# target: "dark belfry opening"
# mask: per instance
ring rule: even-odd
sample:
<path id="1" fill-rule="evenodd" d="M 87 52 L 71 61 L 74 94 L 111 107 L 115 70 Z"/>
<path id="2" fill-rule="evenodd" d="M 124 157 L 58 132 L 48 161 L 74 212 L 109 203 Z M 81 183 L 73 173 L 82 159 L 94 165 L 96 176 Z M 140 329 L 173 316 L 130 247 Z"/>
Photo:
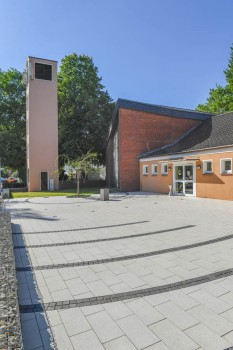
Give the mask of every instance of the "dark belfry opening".
<path id="1" fill-rule="evenodd" d="M 52 80 L 52 66 L 50 65 L 38 63 L 35 63 L 35 77 L 36 79 L 47 80 Z"/>

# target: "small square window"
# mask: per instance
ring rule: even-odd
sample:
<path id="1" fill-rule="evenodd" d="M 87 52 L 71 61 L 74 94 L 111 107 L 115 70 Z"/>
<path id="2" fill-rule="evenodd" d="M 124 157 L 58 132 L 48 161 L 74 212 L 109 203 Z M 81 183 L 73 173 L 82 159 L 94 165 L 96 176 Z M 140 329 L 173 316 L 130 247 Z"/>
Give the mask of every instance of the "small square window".
<path id="1" fill-rule="evenodd" d="M 207 160 L 203 162 L 203 172 L 204 174 L 208 174 L 209 172 L 209 174 L 213 172 L 213 165 L 212 160 Z"/>
<path id="2" fill-rule="evenodd" d="M 153 164 L 152 167 L 152 175 L 157 175 L 158 169 L 158 168 L 157 164 Z"/>
<path id="3" fill-rule="evenodd" d="M 143 175 L 148 175 L 148 165 L 143 165 Z"/>
<path id="4" fill-rule="evenodd" d="M 221 173 L 224 174 L 232 174 L 232 159 L 221 159 Z"/>
<path id="5" fill-rule="evenodd" d="M 36 63 L 35 64 L 35 77 L 36 79 L 47 80 L 52 80 L 52 67 L 53 66 L 44 64 Z"/>
<path id="6" fill-rule="evenodd" d="M 168 173 L 168 164 L 166 163 L 162 163 L 161 171 L 162 175 L 167 175 Z"/>

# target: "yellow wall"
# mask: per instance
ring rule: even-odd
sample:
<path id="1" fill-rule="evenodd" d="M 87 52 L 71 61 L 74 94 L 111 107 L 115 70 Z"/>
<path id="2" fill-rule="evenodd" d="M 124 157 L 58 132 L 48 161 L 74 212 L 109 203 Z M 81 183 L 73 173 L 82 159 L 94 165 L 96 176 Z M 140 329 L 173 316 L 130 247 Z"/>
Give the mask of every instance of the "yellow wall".
<path id="1" fill-rule="evenodd" d="M 233 174 L 221 174 L 220 165 L 220 160 L 223 158 L 232 158 L 232 168 L 233 166 L 233 152 L 223 152 L 221 153 L 216 153 L 200 155 L 196 155 L 195 158 L 200 158 L 200 161 L 196 161 L 196 166 L 201 165 L 201 169 L 196 169 L 196 197 L 202 197 L 229 200 L 233 200 Z M 173 164 L 168 161 L 168 165 L 172 167 L 171 171 L 168 171 L 168 175 L 161 175 L 161 161 L 157 160 L 150 161 L 144 161 L 140 162 L 140 180 L 141 190 L 145 191 L 161 193 L 169 193 L 169 187 L 167 187 L 173 183 Z M 203 160 L 213 160 L 213 174 L 203 174 Z M 158 164 L 158 175 L 151 175 L 152 164 Z M 148 165 L 148 175 L 143 175 L 143 166 L 144 164 Z"/>

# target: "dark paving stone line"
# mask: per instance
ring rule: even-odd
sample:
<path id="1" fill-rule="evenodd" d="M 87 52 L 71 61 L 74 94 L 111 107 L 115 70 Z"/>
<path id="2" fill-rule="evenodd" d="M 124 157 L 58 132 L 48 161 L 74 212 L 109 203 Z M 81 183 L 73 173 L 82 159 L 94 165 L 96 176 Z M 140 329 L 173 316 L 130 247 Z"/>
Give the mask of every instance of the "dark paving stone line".
<path id="1" fill-rule="evenodd" d="M 119 224 L 103 226 L 92 227 L 86 228 L 69 229 L 63 230 L 46 231 L 42 231 L 20 232 L 12 232 L 13 235 L 26 234 L 36 234 L 51 233 L 68 232 L 81 231 L 99 229 L 108 228 L 126 226 L 140 224 L 150 222 L 147 220 L 145 221 L 133 222 L 129 223 Z"/>
<path id="2" fill-rule="evenodd" d="M 55 302 L 36 304 L 24 305 L 20 305 L 20 312 L 23 313 L 40 312 L 44 309 L 46 311 L 59 310 L 64 309 L 102 304 L 142 297 L 158 294 L 198 285 L 212 281 L 222 278 L 228 277 L 233 275 L 233 268 L 231 268 L 210 274 L 173 283 L 160 286 L 143 289 L 127 292 L 101 296 L 71 300 Z"/>
<path id="3" fill-rule="evenodd" d="M 140 234 L 136 234 L 124 236 L 119 236 L 110 238 L 106 238 L 91 240 L 79 241 L 60 243 L 45 244 L 37 245 L 26 245 L 14 246 L 14 249 L 31 248 L 40 248 L 44 247 L 61 246 L 74 245 L 81 244 L 94 243 L 98 242 L 111 241 L 124 239 L 135 238 L 145 236 L 153 235 L 163 233 L 171 232 L 185 229 L 194 227 L 197 225 L 188 225 L 186 226 L 178 227 L 170 229 L 157 231 L 144 233 Z"/>
<path id="4" fill-rule="evenodd" d="M 228 240 L 233 238 L 233 235 L 226 236 L 210 240 L 177 247 L 169 248 L 161 250 L 131 255 L 111 258 L 102 259 L 86 261 L 82 261 L 71 263 L 58 264 L 46 265 L 32 267 L 28 266 L 22 267 L 16 267 L 16 271 L 27 271 L 38 270 L 57 269 L 71 267 L 83 266 L 101 264 L 114 262 L 141 258 L 169 253 L 177 251 L 186 250 L 194 248 L 221 242 L 222 241 Z"/>

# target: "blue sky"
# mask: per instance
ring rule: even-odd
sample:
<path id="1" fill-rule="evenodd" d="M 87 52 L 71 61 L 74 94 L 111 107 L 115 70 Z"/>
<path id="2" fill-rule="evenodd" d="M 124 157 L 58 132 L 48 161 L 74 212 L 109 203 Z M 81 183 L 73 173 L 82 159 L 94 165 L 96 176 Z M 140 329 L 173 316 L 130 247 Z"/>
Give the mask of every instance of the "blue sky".
<path id="1" fill-rule="evenodd" d="M 233 43 L 233 0 L 65 0 L 41 0 L 37 1 L 27 0 L 0 0 L 0 69 L 4 70 L 13 67 L 23 71 L 27 55 L 52 59 L 60 61 L 64 56 L 73 53 L 91 55 L 99 71 L 99 75 L 103 77 L 103 82 L 113 99 L 124 98 L 144 102 L 186 108 L 195 108 L 197 104 L 205 102 L 210 88 L 215 87 L 216 83 L 225 85 L 225 77 L 223 71 L 227 66 L 231 47 Z"/>

